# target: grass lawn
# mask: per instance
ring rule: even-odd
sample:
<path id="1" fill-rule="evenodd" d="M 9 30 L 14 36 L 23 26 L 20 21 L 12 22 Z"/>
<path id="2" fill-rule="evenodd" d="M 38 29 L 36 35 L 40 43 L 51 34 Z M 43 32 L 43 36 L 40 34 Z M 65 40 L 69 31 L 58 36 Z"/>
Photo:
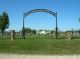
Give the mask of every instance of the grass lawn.
<path id="1" fill-rule="evenodd" d="M 55 54 L 61 54 L 59 55 L 64 54 L 80 54 L 80 40 L 78 39 L 68 40 L 64 39 L 60 40 L 55 40 L 49 39 L 51 40 L 47 39 L 27 39 L 25 40 L 0 40 L 0 53 L 11 53 L 24 54 L 52 54 L 50 55 Z"/>

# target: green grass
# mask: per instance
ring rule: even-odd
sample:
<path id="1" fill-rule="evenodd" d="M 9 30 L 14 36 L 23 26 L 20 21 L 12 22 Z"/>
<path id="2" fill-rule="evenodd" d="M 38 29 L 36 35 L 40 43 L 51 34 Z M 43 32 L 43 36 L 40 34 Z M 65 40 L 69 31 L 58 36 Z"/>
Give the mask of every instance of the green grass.
<path id="1" fill-rule="evenodd" d="M 77 39 L 71 40 L 65 40 L 67 39 L 59 40 L 55 40 L 49 39 L 51 40 L 47 39 L 27 39 L 25 40 L 11 40 L 13 41 L 9 40 L 0 40 L 0 53 L 11 53 L 24 54 L 51 54 L 49 55 L 56 54 L 61 54 L 59 55 L 64 54 L 80 54 L 80 40 L 79 39 L 75 40 Z"/>

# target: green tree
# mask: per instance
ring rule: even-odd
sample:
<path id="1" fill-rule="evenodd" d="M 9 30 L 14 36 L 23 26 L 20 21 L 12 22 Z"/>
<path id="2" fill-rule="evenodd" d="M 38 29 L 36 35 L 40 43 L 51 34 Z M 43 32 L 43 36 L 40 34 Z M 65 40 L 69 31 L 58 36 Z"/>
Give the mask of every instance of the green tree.
<path id="1" fill-rule="evenodd" d="M 25 28 L 25 32 L 28 34 L 32 33 L 31 32 L 31 29 L 29 28 Z"/>
<path id="2" fill-rule="evenodd" d="M 35 34 L 36 34 L 36 30 L 32 30 L 32 33 Z"/>
<path id="3" fill-rule="evenodd" d="M 49 32 L 51 33 L 49 34 L 52 34 L 56 31 L 53 30 Z"/>
<path id="4" fill-rule="evenodd" d="M 79 34 L 80 36 L 80 28 L 78 32 Z"/>
<path id="5" fill-rule="evenodd" d="M 0 15 L 0 31 L 1 33 L 2 21 L 2 15 Z"/>
<path id="6" fill-rule="evenodd" d="M 36 30 L 32 30 L 31 28 L 25 28 L 25 32 L 28 34 L 36 34 Z"/>
<path id="7" fill-rule="evenodd" d="M 9 18 L 7 13 L 5 12 L 4 11 L 0 17 L 0 29 L 2 33 L 3 36 L 3 32 L 5 31 L 5 29 L 9 27 Z"/>

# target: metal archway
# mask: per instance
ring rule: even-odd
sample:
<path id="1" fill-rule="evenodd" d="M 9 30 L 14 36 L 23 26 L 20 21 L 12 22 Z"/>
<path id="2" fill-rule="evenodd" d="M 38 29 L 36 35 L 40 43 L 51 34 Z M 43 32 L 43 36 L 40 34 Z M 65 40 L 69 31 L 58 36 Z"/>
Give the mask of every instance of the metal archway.
<path id="1" fill-rule="evenodd" d="M 55 35 L 57 40 L 58 36 L 58 32 L 57 19 L 57 12 L 53 12 L 49 10 L 45 9 L 33 9 L 35 10 L 28 11 L 28 12 L 23 14 L 23 33 L 22 31 L 23 35 L 23 39 L 25 39 L 25 32 L 24 21 L 25 21 L 24 18 L 29 15 L 35 12 L 44 12 L 48 13 L 52 15 L 56 18 L 56 35 Z"/>

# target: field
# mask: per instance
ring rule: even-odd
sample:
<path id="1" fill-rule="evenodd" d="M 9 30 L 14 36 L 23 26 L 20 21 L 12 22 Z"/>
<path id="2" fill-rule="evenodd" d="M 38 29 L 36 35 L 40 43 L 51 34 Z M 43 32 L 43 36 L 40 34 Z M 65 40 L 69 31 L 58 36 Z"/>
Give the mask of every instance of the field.
<path id="1" fill-rule="evenodd" d="M 44 34 L 42 37 L 38 36 L 40 37 L 36 36 L 38 37 L 35 36 L 29 37 L 24 40 L 22 39 L 16 39 L 12 40 L 8 39 L 4 40 L 0 40 L 0 53 L 9 53 L 24 54 L 46 54 L 44 55 L 50 54 L 48 55 L 61 54 L 59 55 L 63 54 L 61 55 L 65 54 L 69 54 L 67 55 L 72 54 L 80 54 L 80 40 L 78 39 L 70 39 L 72 40 L 64 39 L 53 39 L 53 37 L 45 36 L 44 38 Z"/>

